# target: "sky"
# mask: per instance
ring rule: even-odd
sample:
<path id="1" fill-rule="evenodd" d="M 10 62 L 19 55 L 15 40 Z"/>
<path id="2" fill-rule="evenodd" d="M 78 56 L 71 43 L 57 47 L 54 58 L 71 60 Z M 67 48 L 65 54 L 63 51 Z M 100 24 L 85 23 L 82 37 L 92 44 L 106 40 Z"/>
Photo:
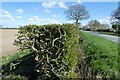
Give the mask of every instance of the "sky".
<path id="1" fill-rule="evenodd" d="M 105 23 L 110 24 L 110 17 L 112 13 L 116 8 L 117 10 L 118 3 L 116 2 L 110 1 L 112 2 L 89 2 L 75 1 L 73 2 L 55 1 L 52 0 L 45 2 L 2 2 L 2 9 L 0 10 L 2 13 L 0 20 L 2 26 L 5 27 L 11 27 L 13 28 L 30 24 L 36 24 L 41 25 L 48 24 L 52 24 L 56 23 L 57 24 L 67 23 L 71 23 L 75 22 L 71 20 L 71 21 L 66 19 L 66 15 L 64 13 L 65 10 L 68 9 L 68 6 L 78 4 L 80 4 L 86 7 L 86 10 L 89 12 L 90 18 L 86 20 L 80 21 L 82 25 L 88 24 L 87 23 L 91 20 L 95 20 L 95 19 L 102 23 Z"/>

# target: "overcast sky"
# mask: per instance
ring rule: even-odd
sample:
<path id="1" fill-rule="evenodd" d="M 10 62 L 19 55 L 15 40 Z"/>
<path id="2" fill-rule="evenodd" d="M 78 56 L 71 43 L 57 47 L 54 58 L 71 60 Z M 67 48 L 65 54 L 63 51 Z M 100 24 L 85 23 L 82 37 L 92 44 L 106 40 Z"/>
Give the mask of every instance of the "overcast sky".
<path id="1" fill-rule="evenodd" d="M 110 17 L 112 13 L 112 11 L 116 9 L 118 5 L 118 3 L 111 0 L 111 2 L 84 2 L 77 0 L 79 1 L 71 2 L 56 1 L 42 2 L 3 2 L 2 5 L 2 10 L 1 9 L 0 11 L 2 11 L 2 14 L 0 22 L 2 22 L 3 27 L 17 27 L 21 25 L 32 24 L 39 24 L 39 25 L 55 23 L 61 24 L 62 23 L 69 23 L 74 21 L 70 21 L 66 20 L 64 12 L 68 7 L 68 6 L 76 4 L 81 4 L 85 6 L 89 13 L 90 17 L 88 20 L 80 21 L 83 25 L 87 24 L 88 21 L 96 19 L 97 20 L 101 22 L 101 23 L 105 23 L 109 24 L 110 22 Z"/>

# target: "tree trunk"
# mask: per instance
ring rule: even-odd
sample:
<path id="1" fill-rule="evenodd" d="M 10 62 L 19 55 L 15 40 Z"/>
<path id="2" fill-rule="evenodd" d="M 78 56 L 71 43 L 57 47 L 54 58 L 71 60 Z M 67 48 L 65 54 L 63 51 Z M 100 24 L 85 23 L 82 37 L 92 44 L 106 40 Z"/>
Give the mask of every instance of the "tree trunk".
<path id="1" fill-rule="evenodd" d="M 78 25 L 78 19 L 76 19 L 76 25 Z"/>

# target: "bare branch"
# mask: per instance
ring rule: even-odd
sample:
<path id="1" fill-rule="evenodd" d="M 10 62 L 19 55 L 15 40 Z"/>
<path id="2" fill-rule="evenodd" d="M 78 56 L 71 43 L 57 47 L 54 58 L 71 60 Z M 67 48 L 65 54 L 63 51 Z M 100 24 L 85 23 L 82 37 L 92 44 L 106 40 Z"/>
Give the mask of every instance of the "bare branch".
<path id="1" fill-rule="evenodd" d="M 65 11 L 66 17 L 68 20 L 75 20 L 76 24 L 78 24 L 78 21 L 81 20 L 88 19 L 89 17 L 88 11 L 86 11 L 86 8 L 80 4 L 76 4 L 78 5 L 73 5 L 69 6 L 67 10 Z"/>

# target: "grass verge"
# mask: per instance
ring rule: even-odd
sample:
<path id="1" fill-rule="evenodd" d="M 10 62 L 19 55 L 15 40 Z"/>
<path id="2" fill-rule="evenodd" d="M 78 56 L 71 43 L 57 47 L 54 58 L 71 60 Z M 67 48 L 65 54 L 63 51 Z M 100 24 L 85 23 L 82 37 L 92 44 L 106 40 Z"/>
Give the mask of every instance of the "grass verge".
<path id="1" fill-rule="evenodd" d="M 117 36 L 120 36 L 120 34 L 119 33 L 109 32 L 101 32 L 99 33 L 105 34 Z"/>
<path id="2" fill-rule="evenodd" d="M 81 31 L 80 30 L 80 35 L 81 39 L 80 40 L 81 44 L 81 48 L 82 48 L 85 54 L 85 59 L 87 64 L 89 64 L 95 74 L 98 75 L 98 74 L 102 76 L 102 78 L 117 78 L 119 73 L 118 70 L 118 43 L 113 42 L 105 39 L 104 38 L 89 34 L 85 32 Z"/>
<path id="3" fill-rule="evenodd" d="M 0 61 L 3 63 L 0 63 L 0 66 L 6 65 L 14 61 L 27 55 L 30 54 L 30 50 L 28 48 L 27 50 L 19 51 L 16 53 L 12 55 L 4 56 L 0 58 Z"/>

